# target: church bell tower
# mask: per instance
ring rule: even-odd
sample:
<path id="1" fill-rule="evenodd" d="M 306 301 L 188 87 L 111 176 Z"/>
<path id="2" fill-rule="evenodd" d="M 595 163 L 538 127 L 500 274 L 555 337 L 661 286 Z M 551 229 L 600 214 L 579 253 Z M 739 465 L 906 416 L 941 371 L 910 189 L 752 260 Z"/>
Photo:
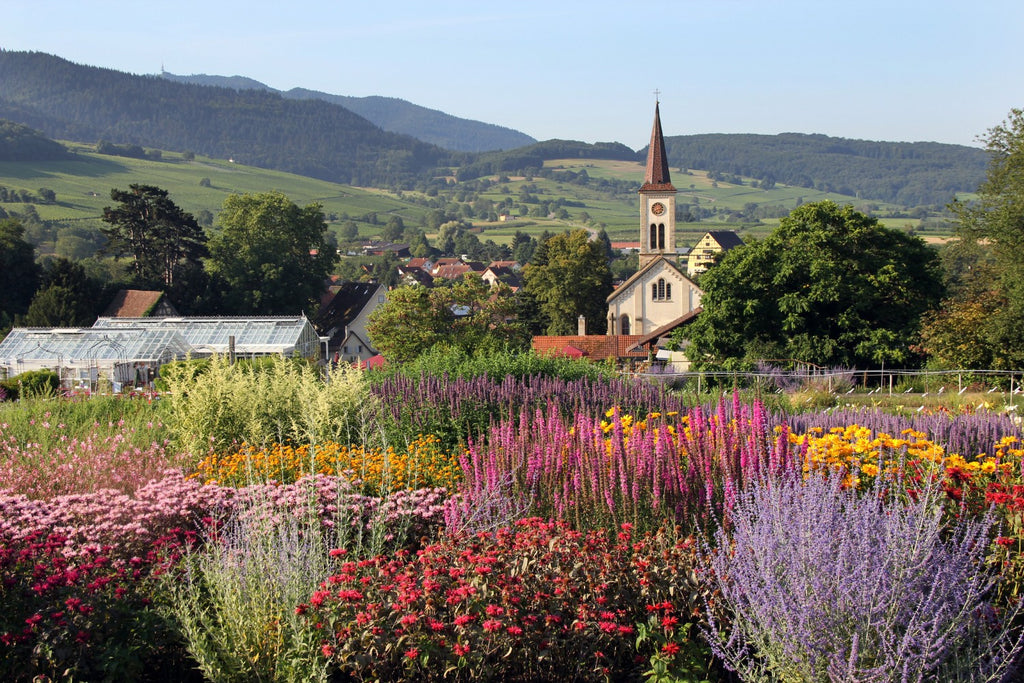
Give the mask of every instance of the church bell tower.
<path id="1" fill-rule="evenodd" d="M 671 183 L 668 163 L 660 119 L 659 103 L 656 102 L 654 123 L 647 157 L 645 179 L 639 191 L 641 220 L 640 236 L 639 267 L 643 267 L 659 256 L 665 256 L 674 260 L 676 256 L 675 236 L 676 194 L 677 190 Z"/>

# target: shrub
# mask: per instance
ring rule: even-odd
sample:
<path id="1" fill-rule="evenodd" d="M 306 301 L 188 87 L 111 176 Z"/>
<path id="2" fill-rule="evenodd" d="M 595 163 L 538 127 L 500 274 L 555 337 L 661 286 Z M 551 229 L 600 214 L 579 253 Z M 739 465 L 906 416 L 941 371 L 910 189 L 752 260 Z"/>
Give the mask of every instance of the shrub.
<path id="1" fill-rule="evenodd" d="M 1022 649 L 1021 628 L 1013 623 L 1018 610 L 1001 614 L 986 601 L 996 581 L 983 564 L 992 519 L 960 520 L 947 530 L 942 521 L 942 491 L 937 486 L 925 487 L 907 500 L 886 496 L 882 484 L 865 495 L 841 486 L 841 476 L 762 480 L 739 495 L 730 530 L 720 528 L 714 538 L 715 549 L 703 546 L 703 559 L 711 566 L 720 598 L 730 612 L 731 624 L 712 617 L 704 632 L 716 654 L 744 680 L 917 681 L 1000 681 L 1013 672 Z"/>
<path id="2" fill-rule="evenodd" d="M 43 369 L 25 372 L 5 380 L 0 381 L 0 387 L 4 392 L 7 400 L 16 400 L 20 398 L 28 398 L 42 396 L 54 396 L 60 391 L 60 379 L 56 372 Z"/>

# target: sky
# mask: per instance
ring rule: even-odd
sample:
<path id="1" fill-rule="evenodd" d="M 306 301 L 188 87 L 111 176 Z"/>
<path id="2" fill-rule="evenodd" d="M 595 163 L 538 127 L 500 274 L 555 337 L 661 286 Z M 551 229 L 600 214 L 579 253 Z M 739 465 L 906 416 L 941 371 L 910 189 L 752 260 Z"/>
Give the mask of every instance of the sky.
<path id="1" fill-rule="evenodd" d="M 708 133 L 815 133 L 866 140 L 943 142 L 981 147 L 987 130 L 1002 123 L 1013 108 L 1024 108 L 1024 0 L 615 0 L 510 0 L 484 1 L 251 0 L 7 0 L 0 15 L 0 49 L 45 52 L 82 64 L 137 74 L 175 73 L 247 76 L 282 91 L 298 87 L 339 95 L 396 97 L 452 115 L 513 128 L 540 140 L 556 138 L 596 142 L 620 142 L 638 150 L 649 142 L 655 99 L 659 100 L 664 133 L 669 136 Z"/>

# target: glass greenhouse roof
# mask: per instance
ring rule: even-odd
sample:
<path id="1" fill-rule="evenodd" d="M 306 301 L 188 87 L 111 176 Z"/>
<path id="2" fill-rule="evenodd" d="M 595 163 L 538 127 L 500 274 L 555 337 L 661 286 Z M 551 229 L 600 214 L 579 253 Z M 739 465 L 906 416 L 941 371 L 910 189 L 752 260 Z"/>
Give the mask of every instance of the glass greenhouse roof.
<path id="1" fill-rule="evenodd" d="M 235 337 L 235 348 L 239 352 L 285 353 L 311 345 L 313 349 L 317 349 L 318 337 L 310 322 L 304 316 L 294 317 L 227 317 L 221 318 L 189 317 L 167 318 L 122 318 L 100 317 L 94 325 L 96 329 L 110 329 L 135 326 L 151 329 L 174 330 L 180 333 L 187 343 L 197 352 L 210 351 L 227 352 L 230 337 Z"/>
<path id="2" fill-rule="evenodd" d="M 179 332 L 173 329 L 145 329 L 137 327 L 126 327 L 115 329 L 77 328 L 14 328 L 0 344 L 0 362 L 6 363 L 57 360 L 68 365 L 84 361 L 147 362 L 160 363 L 175 358 L 184 358 L 192 349 Z"/>

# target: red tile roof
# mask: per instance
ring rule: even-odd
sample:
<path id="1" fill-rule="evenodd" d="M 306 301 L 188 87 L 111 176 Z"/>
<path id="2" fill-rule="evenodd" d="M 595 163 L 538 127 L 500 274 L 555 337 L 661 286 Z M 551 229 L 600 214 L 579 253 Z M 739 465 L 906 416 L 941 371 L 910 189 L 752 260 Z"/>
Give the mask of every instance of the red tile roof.
<path id="1" fill-rule="evenodd" d="M 102 317 L 145 317 L 153 311 L 160 301 L 164 293 L 160 291 L 136 290 L 120 290 L 106 310 L 102 313 Z"/>
<path id="2" fill-rule="evenodd" d="M 534 351 L 540 354 L 560 354 L 575 357 L 581 356 L 598 361 L 610 358 L 636 358 L 641 359 L 647 356 L 645 351 L 629 350 L 641 339 L 641 335 L 566 335 L 562 336 L 538 336 L 533 338 L 532 343 Z"/>

